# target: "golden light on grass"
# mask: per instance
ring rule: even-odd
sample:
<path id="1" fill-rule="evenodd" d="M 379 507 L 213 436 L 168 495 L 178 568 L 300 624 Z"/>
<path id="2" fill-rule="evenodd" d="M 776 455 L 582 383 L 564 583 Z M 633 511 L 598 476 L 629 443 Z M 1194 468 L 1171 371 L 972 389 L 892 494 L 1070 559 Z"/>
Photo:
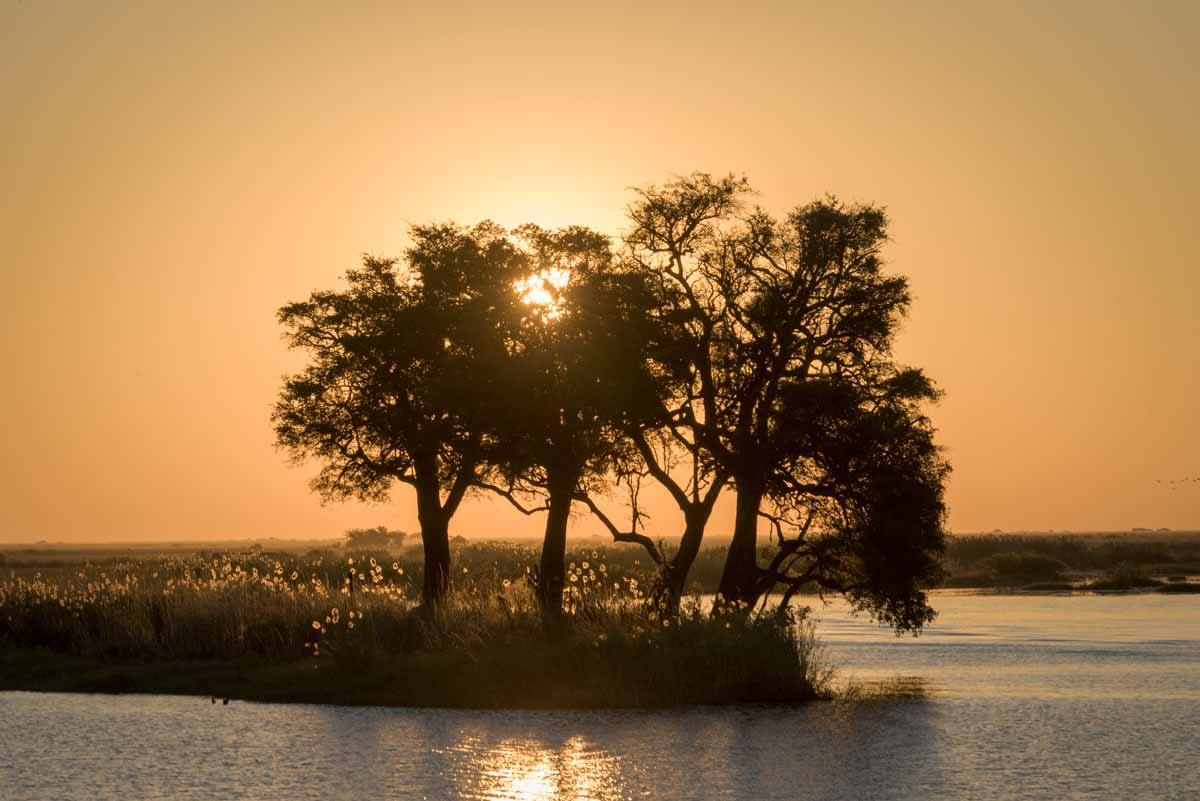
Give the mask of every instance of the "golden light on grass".
<path id="1" fill-rule="evenodd" d="M 371 649 L 384 634 L 373 629 L 364 608 L 380 613 L 384 628 L 404 618 L 418 601 L 414 586 L 399 560 L 392 561 L 393 578 L 386 578 L 381 560 L 363 556 L 345 561 L 371 565 L 371 582 L 356 582 L 353 588 L 337 567 L 322 569 L 322 556 L 290 557 L 283 561 L 250 552 L 231 552 L 210 556 L 169 556 L 142 560 L 132 559 L 75 568 L 0 577 L 0 635 L 25 636 L 45 625 L 63 641 L 104 649 L 110 641 L 153 652 L 184 656 L 199 648 L 218 653 L 245 648 L 246 631 L 255 627 L 273 630 L 272 648 L 279 652 L 321 654 L 322 643 L 333 653 L 344 647 Z M 521 577 L 528 557 L 517 545 L 494 545 L 480 572 L 463 565 L 458 600 L 489 620 L 498 614 L 498 608 L 473 609 L 499 592 L 506 594 L 508 614 L 521 609 L 533 617 L 536 609 L 533 595 Z M 590 611 L 625 617 L 644 604 L 645 596 L 634 576 L 618 576 L 620 582 L 601 582 L 595 570 L 607 576 L 610 570 L 593 551 L 595 562 L 571 563 L 571 584 L 563 595 L 568 616 Z M 211 634 L 217 639 L 202 646 L 198 642 Z M 203 620 L 220 620 L 218 627 L 201 624 Z M 202 625 L 203 636 L 193 629 Z"/>

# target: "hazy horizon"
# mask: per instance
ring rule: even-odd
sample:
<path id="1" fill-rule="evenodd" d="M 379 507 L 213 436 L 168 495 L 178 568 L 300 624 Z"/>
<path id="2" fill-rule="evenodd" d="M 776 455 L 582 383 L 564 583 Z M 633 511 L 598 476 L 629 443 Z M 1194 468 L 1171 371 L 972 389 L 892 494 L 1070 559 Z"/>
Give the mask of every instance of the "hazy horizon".
<path id="1" fill-rule="evenodd" d="M 591 10 L 429 8 L 334 12 L 321 6 L 135 8 L 7 4 L 0 11 L 0 84 L 9 123 L 0 134 L 0 158 L 9 186 L 2 203 L 5 298 L 0 340 L 12 376 L 0 401 L 0 542 L 333 539 L 349 527 L 417 528 L 412 491 L 398 486 L 388 505 L 322 504 L 306 485 L 317 465 L 294 468 L 273 448 L 269 413 L 283 374 L 298 368 L 303 355 L 287 352 L 274 316 L 279 305 L 338 285 L 362 253 L 401 256 L 409 224 L 442 220 L 587 225 L 616 236 L 633 187 L 696 171 L 745 173 L 761 191 L 758 201 L 775 213 L 828 193 L 885 206 L 892 218 L 889 268 L 911 279 L 915 300 L 897 349 L 900 360 L 923 367 L 946 393 L 931 414 L 951 465 L 949 528 L 956 531 L 1200 529 L 1200 481 L 1168 483 L 1200 475 L 1199 248 L 1190 233 L 1200 196 L 1198 160 L 1200 75 L 1194 64 L 1200 6 L 1063 5 L 804 7 L 794 4 L 676 8 L 613 4 Z M 538 535 L 542 525 L 496 499 L 466 502 L 450 530 L 471 537 Z M 678 535 L 678 513 L 661 497 L 647 499 L 652 536 Z M 732 530 L 732 493 L 727 493 L 709 529 Z M 572 534 L 603 534 L 602 526 L 580 515 Z"/>
<path id="2" fill-rule="evenodd" d="M 171 548 L 186 549 L 196 546 L 224 546 L 275 543 L 291 544 L 326 543 L 336 545 L 345 540 L 344 532 L 330 536 L 294 537 L 228 537 L 124 540 L 120 539 L 101 541 L 85 539 L 0 540 L 0 550 L 31 546 L 95 548 L 102 550 L 112 548 Z M 1135 527 L 1131 529 L 1065 530 L 1003 530 L 946 532 L 949 537 L 1001 536 L 1050 537 L 1064 536 L 1091 537 L 1104 537 L 1138 535 L 1158 536 L 1169 535 L 1167 539 L 1200 535 L 1200 529 L 1179 529 Z M 517 541 L 540 544 L 542 540 L 542 532 L 531 531 L 521 534 L 461 534 L 470 542 L 478 543 L 492 541 L 506 542 Z M 635 550 L 642 549 L 641 545 L 634 543 L 613 543 L 607 532 L 581 532 L 578 528 L 568 533 L 568 543 L 599 541 L 604 544 Z M 731 538 L 731 531 L 706 533 L 704 547 L 726 546 Z M 420 548 L 419 530 L 405 532 L 410 536 L 405 541 L 404 548 Z M 668 543 L 679 539 L 679 535 L 666 534 L 661 539 Z"/>

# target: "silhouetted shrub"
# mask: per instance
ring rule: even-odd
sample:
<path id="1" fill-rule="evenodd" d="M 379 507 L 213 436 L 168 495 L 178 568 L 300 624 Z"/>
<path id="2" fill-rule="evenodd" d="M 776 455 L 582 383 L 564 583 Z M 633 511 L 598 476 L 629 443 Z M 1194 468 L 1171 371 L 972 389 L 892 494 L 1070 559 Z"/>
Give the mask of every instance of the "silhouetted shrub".
<path id="1" fill-rule="evenodd" d="M 1007 552 L 992 555 L 984 561 L 985 568 L 998 578 L 1025 581 L 1049 581 L 1059 578 L 1068 565 L 1052 557 L 1037 553 L 1025 552 Z"/>
<path id="2" fill-rule="evenodd" d="M 403 531 L 387 529 L 384 525 L 373 528 L 357 529 L 351 529 L 346 532 L 346 539 L 345 546 L 347 550 L 385 550 L 402 548 L 407 535 Z"/>
<path id="3" fill-rule="evenodd" d="M 1162 582 L 1149 576 L 1144 567 L 1126 562 L 1118 565 L 1110 572 L 1106 578 L 1092 582 L 1087 588 L 1095 590 L 1123 590 L 1158 587 L 1162 586 Z"/>
<path id="4" fill-rule="evenodd" d="M 1142 565 L 1168 563 L 1174 562 L 1175 558 L 1170 549 L 1163 543 L 1114 542 L 1108 545 L 1105 550 L 1109 564 L 1119 564 L 1124 563 Z"/>

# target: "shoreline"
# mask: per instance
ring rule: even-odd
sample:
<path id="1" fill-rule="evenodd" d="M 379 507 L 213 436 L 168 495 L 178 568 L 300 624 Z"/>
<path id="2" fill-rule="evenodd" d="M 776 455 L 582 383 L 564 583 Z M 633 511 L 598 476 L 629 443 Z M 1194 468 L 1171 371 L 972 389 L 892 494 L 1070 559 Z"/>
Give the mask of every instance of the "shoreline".
<path id="1" fill-rule="evenodd" d="M 959 586 L 940 586 L 931 590 L 932 593 L 960 593 L 1018 595 L 1043 594 L 1093 594 L 1114 595 L 1173 594 L 1200 594 L 1200 582 L 1161 582 L 1153 585 L 1135 586 L 1097 586 L 1050 582 L 1034 582 L 1022 586 L 966 584 Z"/>
<path id="2" fill-rule="evenodd" d="M 834 696 L 796 685 L 764 694 L 749 683 L 728 687 L 718 696 L 668 697 L 626 685 L 615 685 L 564 664 L 566 654 L 547 651 L 532 670 L 527 659 L 513 660 L 517 649 L 477 654 L 422 652 L 391 658 L 350 659 L 301 657 L 292 659 L 260 657 L 172 660 L 101 658 L 65 653 L 39 647 L 0 643 L 0 691 L 192 696 L 253 702 L 413 708 L 547 710 L 664 709 L 691 706 L 733 706 L 745 704 L 797 705 Z M 996 587 L 940 588 L 937 592 L 958 595 L 1121 595 L 1176 594 L 1159 588 L 1042 590 Z M 1192 584 L 1185 593 L 1200 593 L 1200 585 Z"/>
<path id="3" fill-rule="evenodd" d="M 450 660 L 413 658 L 358 664 L 341 664 L 331 658 L 317 665 L 312 658 L 285 660 L 258 659 L 163 661 L 111 661 L 58 653 L 43 649 L 0 645 L 0 691 L 125 695 L 170 695 L 246 702 L 429 709 L 517 710 L 587 710 L 664 709 L 698 706 L 776 705 L 794 706 L 825 699 L 822 695 L 796 692 L 792 697 L 747 695 L 714 701 L 699 699 L 663 702 L 642 698 L 630 703 L 611 703 L 583 678 L 569 685 L 559 682 L 547 683 L 547 675 L 482 677 L 482 671 L 455 669 Z M 467 672 L 474 683 L 463 684 Z M 421 662 L 442 662 L 433 667 Z M 428 681 L 439 674 L 442 681 Z"/>

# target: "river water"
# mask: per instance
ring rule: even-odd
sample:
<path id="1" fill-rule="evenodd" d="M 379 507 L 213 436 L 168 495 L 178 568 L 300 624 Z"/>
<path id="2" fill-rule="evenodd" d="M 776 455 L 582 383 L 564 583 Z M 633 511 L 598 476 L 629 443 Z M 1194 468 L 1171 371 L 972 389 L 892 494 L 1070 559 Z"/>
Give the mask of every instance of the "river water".
<path id="1" fill-rule="evenodd" d="M 829 655 L 845 679 L 923 687 L 922 697 L 778 707 L 692 708 L 662 712 L 501 712 L 360 708 L 232 703 L 227 707 L 188 697 L 0 693 L 0 799 L 495 799 L 1048 799 L 1200 799 L 1200 596 L 997 595 L 943 592 L 934 597 L 940 618 L 918 639 L 898 638 L 836 606 L 814 609 Z"/>

